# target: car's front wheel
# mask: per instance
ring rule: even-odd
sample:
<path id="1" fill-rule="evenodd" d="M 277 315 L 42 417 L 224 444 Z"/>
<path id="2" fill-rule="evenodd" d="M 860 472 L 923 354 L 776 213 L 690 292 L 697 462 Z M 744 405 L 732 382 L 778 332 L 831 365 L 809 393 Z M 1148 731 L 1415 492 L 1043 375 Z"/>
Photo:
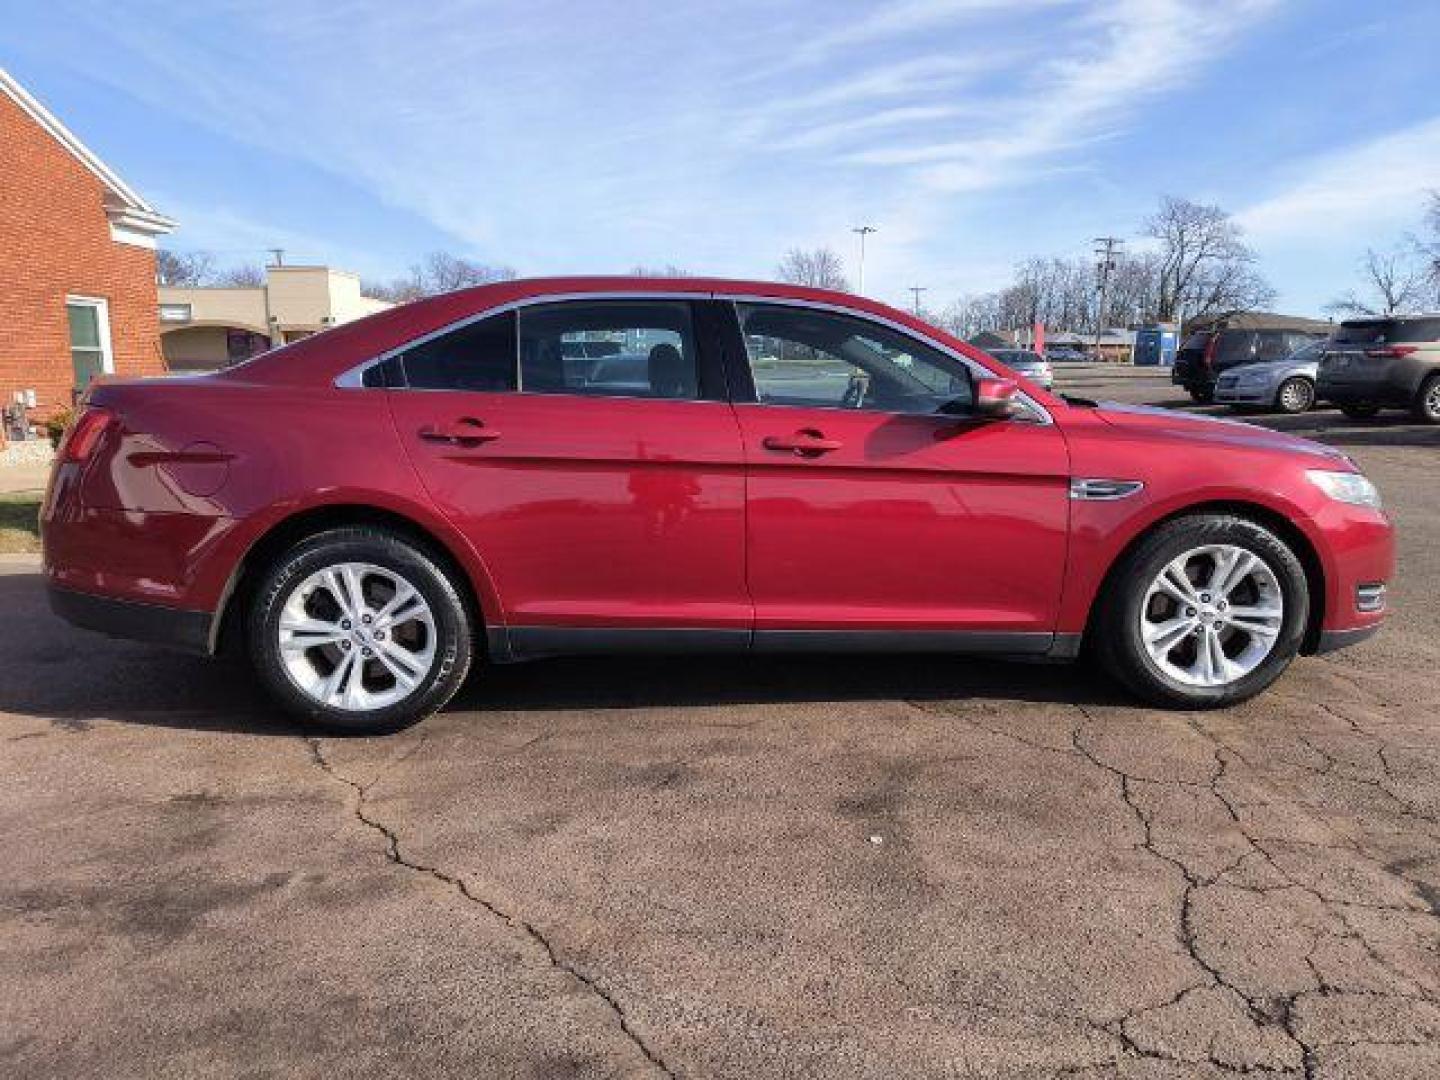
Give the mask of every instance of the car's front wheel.
<path id="1" fill-rule="evenodd" d="M 292 714 L 330 729 L 353 733 L 376 734 L 396 730 L 438 710 L 453 696 L 468 672 L 472 654 L 471 622 L 456 584 L 430 555 L 404 537 L 377 527 L 347 527 L 324 532 L 299 543 L 273 565 L 260 583 L 249 615 L 248 636 L 251 657 L 266 688 Z"/>
<path id="2" fill-rule="evenodd" d="M 1277 390 L 1275 401 L 1276 407 L 1280 412 L 1288 414 L 1300 414 L 1308 411 L 1313 407 L 1315 399 L 1315 391 L 1313 383 L 1307 378 L 1296 376 L 1285 380 Z"/>
<path id="3" fill-rule="evenodd" d="M 1214 394 L 1212 389 L 1201 387 L 1192 387 L 1188 391 L 1193 401 L 1198 404 L 1212 404 L 1214 399 Z"/>
<path id="4" fill-rule="evenodd" d="M 1202 515 L 1170 521 L 1142 540 L 1117 568 L 1096 626 L 1099 656 L 1109 671 L 1137 695 L 1160 706 L 1206 708 L 1235 704 L 1258 693 L 1279 677 L 1299 651 L 1309 616 L 1307 575 L 1294 552 L 1276 535 L 1256 522 L 1230 515 Z"/>

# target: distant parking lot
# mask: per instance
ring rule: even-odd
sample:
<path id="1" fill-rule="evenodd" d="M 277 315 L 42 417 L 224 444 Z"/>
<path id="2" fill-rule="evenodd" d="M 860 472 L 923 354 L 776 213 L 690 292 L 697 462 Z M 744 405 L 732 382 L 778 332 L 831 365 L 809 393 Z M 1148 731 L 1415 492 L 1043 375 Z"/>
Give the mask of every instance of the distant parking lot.
<path id="1" fill-rule="evenodd" d="M 6 872 L 0 876 L 0 1073 L 8 1077 L 167 1076 L 1105 1076 L 1433 1077 L 1440 1074 L 1440 530 L 1440 431 L 1394 417 L 1358 424 L 1324 412 L 1266 422 L 1343 447 L 1373 476 L 1399 526 L 1400 568 L 1388 630 L 1355 650 L 1299 662 L 1272 692 L 1227 713 L 1183 714 L 1142 710 L 1081 669 L 916 657 L 557 661 L 498 670 L 472 684 L 446 713 L 393 739 L 315 739 L 282 723 L 239 671 L 81 633 L 48 615 L 34 559 L 0 555 L 0 821 L 6 837 Z M 1057 390 L 1189 408 L 1163 372 L 1057 365 Z"/>

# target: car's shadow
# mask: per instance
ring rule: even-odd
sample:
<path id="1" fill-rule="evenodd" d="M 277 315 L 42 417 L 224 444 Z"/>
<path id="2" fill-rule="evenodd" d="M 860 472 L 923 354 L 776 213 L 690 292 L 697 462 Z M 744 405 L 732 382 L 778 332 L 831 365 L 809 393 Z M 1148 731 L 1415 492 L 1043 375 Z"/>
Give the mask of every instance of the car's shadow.
<path id="1" fill-rule="evenodd" d="M 842 655 L 632 657 L 557 659 L 510 665 L 480 665 L 447 709 L 449 713 L 619 709 L 814 702 L 981 700 L 1110 704 L 1128 701 L 1107 680 L 1082 665 L 1054 665 L 938 655 Z M 38 573 L 0 575 L 0 610 L 12 613 L 0 629 L 0 716 L 37 719 L 77 733 L 99 720 L 163 727 L 244 733 L 260 736 L 293 736 L 301 731 L 266 698 L 246 664 L 232 660 L 207 660 L 136 643 L 114 640 L 67 626 L 47 610 Z"/>

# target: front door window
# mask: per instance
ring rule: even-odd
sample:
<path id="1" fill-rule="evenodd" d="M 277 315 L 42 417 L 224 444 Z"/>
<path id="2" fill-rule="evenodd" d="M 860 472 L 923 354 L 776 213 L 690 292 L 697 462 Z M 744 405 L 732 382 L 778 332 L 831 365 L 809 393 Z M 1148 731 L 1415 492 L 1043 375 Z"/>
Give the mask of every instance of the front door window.
<path id="1" fill-rule="evenodd" d="M 773 305 L 741 304 L 738 313 L 758 400 L 762 404 L 852 409 L 921 415 L 967 413 L 974 401 L 970 371 L 961 361 L 884 326 L 850 316 L 811 309 Z"/>

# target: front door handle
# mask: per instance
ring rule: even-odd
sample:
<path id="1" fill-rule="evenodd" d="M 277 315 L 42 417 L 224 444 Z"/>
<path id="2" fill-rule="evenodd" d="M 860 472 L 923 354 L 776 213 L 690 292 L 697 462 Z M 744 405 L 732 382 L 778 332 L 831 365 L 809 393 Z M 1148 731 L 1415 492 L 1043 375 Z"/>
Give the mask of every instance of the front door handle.
<path id="1" fill-rule="evenodd" d="M 492 428 L 486 428 L 481 420 L 466 417 L 449 424 L 438 424 L 426 425 L 419 430 L 418 435 L 422 440 L 463 446 L 478 445 L 500 438 L 500 432 Z"/>
<path id="2" fill-rule="evenodd" d="M 766 436 L 762 444 L 766 449 L 779 452 L 787 452 L 802 457 L 814 457 L 841 449 L 844 444 L 837 440 L 826 438 L 822 432 L 816 429 L 802 429 L 788 436 Z"/>

